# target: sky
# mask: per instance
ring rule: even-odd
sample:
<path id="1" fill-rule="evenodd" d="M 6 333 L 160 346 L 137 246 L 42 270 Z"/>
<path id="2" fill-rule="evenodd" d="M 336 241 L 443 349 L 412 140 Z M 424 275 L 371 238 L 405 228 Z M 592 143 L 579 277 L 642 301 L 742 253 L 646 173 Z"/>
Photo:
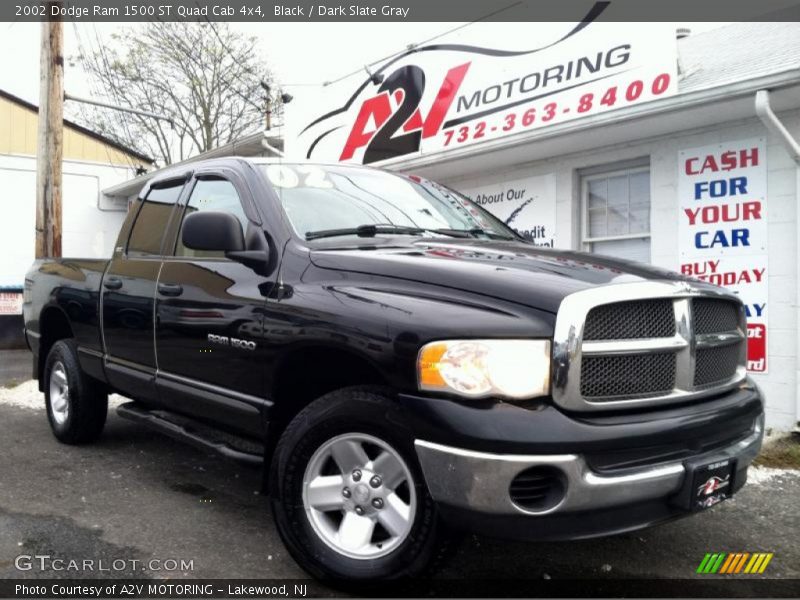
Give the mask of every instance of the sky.
<path id="1" fill-rule="evenodd" d="M 302 23 L 264 24 L 236 23 L 232 26 L 260 39 L 265 60 L 280 83 L 319 83 L 334 79 L 363 67 L 367 63 L 403 49 L 409 43 L 423 41 L 459 25 L 458 23 L 416 23 L 412 24 L 380 23 L 365 24 L 355 23 Z M 38 105 L 39 83 L 39 51 L 40 25 L 36 23 L 0 23 L 0 56 L 4 57 L 0 63 L 0 88 Z M 97 38 L 106 39 L 121 24 L 119 23 L 65 23 L 65 57 L 77 55 L 80 40 L 85 47 L 97 46 Z M 68 63 L 65 67 L 65 91 L 77 96 L 89 95 L 89 88 L 83 71 Z M 287 84 L 286 91 L 294 95 L 299 88 Z M 319 52 L 314 51 L 313 39 L 319 41 Z"/>
<path id="2" fill-rule="evenodd" d="M 302 84 L 317 84 L 333 80 L 363 68 L 367 64 L 403 50 L 409 43 L 420 43 L 465 24 L 461 23 L 297 23 L 266 24 L 236 23 L 232 26 L 260 39 L 265 60 L 285 90 L 293 95 L 304 92 Z M 38 105 L 39 85 L 39 53 L 40 25 L 36 23 L 4 23 L 0 24 L 0 88 Z M 79 41 L 88 49 L 109 38 L 111 32 L 124 25 L 112 23 L 65 23 L 65 57 L 78 55 Z M 65 71 L 65 92 L 77 96 L 91 96 L 85 74 L 67 60 Z M 675 26 L 689 26 L 694 34 L 720 26 L 725 23 L 682 23 Z M 72 113 L 67 106 L 67 115 Z"/>

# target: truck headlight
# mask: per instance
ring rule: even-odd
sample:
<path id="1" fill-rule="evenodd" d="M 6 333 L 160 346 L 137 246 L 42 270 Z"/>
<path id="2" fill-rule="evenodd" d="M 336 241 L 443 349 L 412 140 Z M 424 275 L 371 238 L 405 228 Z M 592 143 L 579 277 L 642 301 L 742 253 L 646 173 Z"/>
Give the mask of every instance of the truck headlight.
<path id="1" fill-rule="evenodd" d="M 514 399 L 526 399 L 548 394 L 550 379 L 550 342 L 546 340 L 449 340 L 429 343 L 422 347 L 418 355 L 417 364 L 418 385 L 421 390 L 452 393 L 472 398 L 499 396 Z"/>

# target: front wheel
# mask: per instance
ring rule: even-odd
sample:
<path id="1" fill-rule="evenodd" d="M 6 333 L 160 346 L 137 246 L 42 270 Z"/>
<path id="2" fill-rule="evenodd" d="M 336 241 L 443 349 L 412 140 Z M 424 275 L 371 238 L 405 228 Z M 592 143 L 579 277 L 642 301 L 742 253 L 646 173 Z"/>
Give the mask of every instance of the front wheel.
<path id="1" fill-rule="evenodd" d="M 435 504 L 428 493 L 413 449 L 413 436 L 404 428 L 395 403 L 382 393 L 371 390 L 352 388 L 331 393 L 310 404 L 294 419 L 282 436 L 275 453 L 270 480 L 272 508 L 280 534 L 295 559 L 304 568 L 316 577 L 356 580 L 381 579 L 420 575 L 441 555 L 447 537 L 439 520 Z"/>

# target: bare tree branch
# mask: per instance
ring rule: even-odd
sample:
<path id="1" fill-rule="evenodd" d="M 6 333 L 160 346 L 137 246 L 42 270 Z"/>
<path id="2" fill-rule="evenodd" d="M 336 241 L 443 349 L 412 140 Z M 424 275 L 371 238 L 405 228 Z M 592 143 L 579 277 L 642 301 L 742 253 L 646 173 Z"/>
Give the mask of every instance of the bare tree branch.
<path id="1" fill-rule="evenodd" d="M 100 108 L 82 109 L 81 116 L 89 126 L 125 144 L 151 154 L 162 165 L 172 164 L 174 156 L 179 160 L 224 144 L 263 126 L 265 99 L 261 81 L 272 83 L 272 74 L 261 59 L 257 40 L 232 30 L 227 23 L 148 23 L 122 30 L 112 36 L 114 44 L 101 47 L 95 52 L 82 52 L 78 59 L 105 100 L 161 114 L 170 118 L 175 125 L 172 129 L 162 120 Z M 279 98 L 272 110 L 280 112 Z"/>

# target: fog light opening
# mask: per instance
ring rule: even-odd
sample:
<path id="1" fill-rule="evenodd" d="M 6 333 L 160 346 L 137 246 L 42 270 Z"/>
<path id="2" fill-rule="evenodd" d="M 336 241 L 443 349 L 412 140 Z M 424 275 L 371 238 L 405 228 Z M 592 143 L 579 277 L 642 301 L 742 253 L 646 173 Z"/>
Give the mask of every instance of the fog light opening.
<path id="1" fill-rule="evenodd" d="M 567 479 L 563 471 L 555 467 L 542 465 L 529 468 L 519 473 L 512 481 L 509 488 L 510 498 L 514 504 L 525 511 L 538 512 L 546 511 L 558 505 L 566 495 L 567 485 Z"/>

